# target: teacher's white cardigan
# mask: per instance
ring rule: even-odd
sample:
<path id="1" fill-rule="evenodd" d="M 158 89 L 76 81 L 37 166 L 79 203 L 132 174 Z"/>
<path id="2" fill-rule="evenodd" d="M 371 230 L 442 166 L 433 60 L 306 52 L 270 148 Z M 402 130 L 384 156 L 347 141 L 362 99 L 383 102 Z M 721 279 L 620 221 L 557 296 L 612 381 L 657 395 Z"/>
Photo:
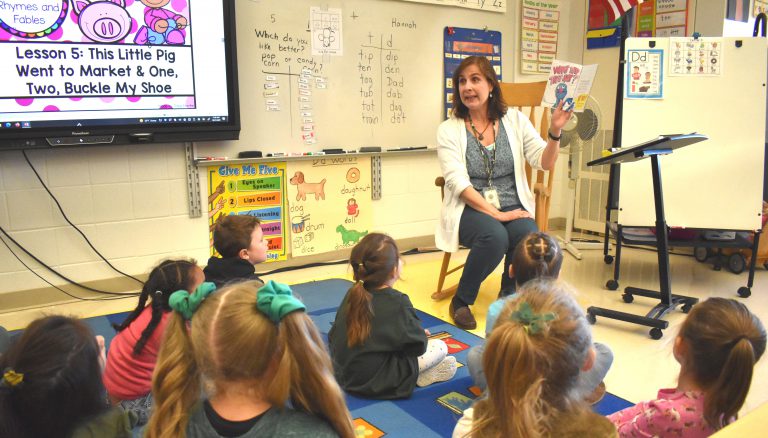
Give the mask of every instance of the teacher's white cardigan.
<path id="1" fill-rule="evenodd" d="M 459 196 L 467 187 L 471 186 L 466 164 L 467 134 L 464 120 L 452 117 L 440 124 L 437 134 L 438 157 L 445 182 L 445 193 L 442 205 L 441 216 L 436 229 L 435 240 L 437 247 L 443 251 L 454 252 L 459 248 L 459 229 L 460 219 L 466 203 Z M 523 207 L 530 212 L 534 212 L 535 200 L 526 178 L 523 156 L 533 168 L 541 169 L 541 157 L 547 143 L 539 134 L 528 118 L 518 110 L 510 108 L 501 119 L 508 137 L 514 160 L 517 193 Z"/>

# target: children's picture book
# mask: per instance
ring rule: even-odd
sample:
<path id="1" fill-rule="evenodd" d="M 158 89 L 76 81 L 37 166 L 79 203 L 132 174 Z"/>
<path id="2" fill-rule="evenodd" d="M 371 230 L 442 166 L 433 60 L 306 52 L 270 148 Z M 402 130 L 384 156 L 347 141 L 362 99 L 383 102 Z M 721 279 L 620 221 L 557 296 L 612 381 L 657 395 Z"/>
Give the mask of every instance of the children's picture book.
<path id="1" fill-rule="evenodd" d="M 453 391 L 438 398 L 437 402 L 459 415 L 463 414 L 463 411 L 469 408 L 472 404 L 474 400 L 462 394 L 455 391 Z"/>
<path id="2" fill-rule="evenodd" d="M 584 65 L 558 60 L 554 60 L 551 65 L 550 72 L 542 103 L 546 106 L 557 107 L 561 101 L 565 101 L 563 108 L 567 110 L 572 109 L 576 112 L 583 112 L 597 71 L 597 64 L 589 65 Z"/>

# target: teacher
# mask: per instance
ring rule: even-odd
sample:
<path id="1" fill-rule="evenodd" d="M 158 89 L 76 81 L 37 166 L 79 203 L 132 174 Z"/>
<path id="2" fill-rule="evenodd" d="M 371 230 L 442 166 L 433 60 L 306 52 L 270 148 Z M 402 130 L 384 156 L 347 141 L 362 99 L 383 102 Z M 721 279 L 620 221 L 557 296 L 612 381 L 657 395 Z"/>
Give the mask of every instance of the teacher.
<path id="1" fill-rule="evenodd" d="M 553 168 L 557 159 L 561 130 L 571 115 L 571 111 L 564 111 L 561 104 L 553 111 L 547 141 L 543 140 L 528 118 L 517 109 L 509 109 L 504 101 L 494 69 L 485 57 L 471 56 L 462 61 L 453 75 L 453 115 L 439 126 L 437 134 L 439 160 L 445 183 L 445 191 L 440 218 L 435 237 L 437 247 L 447 252 L 456 252 L 460 243 L 470 249 L 456 293 L 451 302 L 449 312 L 457 326 L 464 329 L 476 329 L 476 321 L 468 306 L 474 304 L 481 284 L 505 256 L 505 262 L 502 276 L 500 296 L 514 292 L 515 281 L 507 275 L 516 244 L 527 234 L 538 230 L 531 214 L 534 210 L 534 199 L 525 176 L 524 159 L 534 168 L 548 170 Z"/>

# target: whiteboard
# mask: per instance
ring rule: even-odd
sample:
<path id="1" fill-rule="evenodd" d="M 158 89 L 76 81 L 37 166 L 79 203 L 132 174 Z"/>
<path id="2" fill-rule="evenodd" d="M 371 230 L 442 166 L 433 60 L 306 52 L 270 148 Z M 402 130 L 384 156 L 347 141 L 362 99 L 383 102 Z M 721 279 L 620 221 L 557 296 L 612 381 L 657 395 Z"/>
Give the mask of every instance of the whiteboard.
<path id="1" fill-rule="evenodd" d="M 519 27 L 514 20 L 516 12 L 501 13 L 392 0 L 356 0 L 315 2 L 303 0 L 240 0 L 236 3 L 239 89 L 242 127 L 239 141 L 202 144 L 198 152 L 203 155 L 234 157 L 241 150 L 293 153 L 333 148 L 356 149 L 362 146 L 400 147 L 434 145 L 437 126 L 443 119 L 443 33 L 446 26 L 464 27 L 502 31 L 503 71 L 512 82 L 514 33 Z M 310 10 L 313 6 L 328 10 L 341 9 L 341 56 L 311 54 L 309 25 L 315 25 Z M 301 109 L 299 81 L 304 67 L 310 69 L 311 109 Z M 302 127 L 312 124 L 317 144 L 304 144 Z M 278 96 L 265 97 L 266 83 L 278 83 Z M 280 111 L 269 111 L 267 99 L 275 103 Z M 318 88 L 317 78 L 321 78 L 326 88 Z"/>
<path id="2" fill-rule="evenodd" d="M 761 226 L 761 215 L 766 114 L 766 69 L 768 49 L 765 38 L 723 38 L 722 76 L 669 76 L 669 38 L 629 38 L 626 44 L 626 49 L 649 49 L 649 42 L 655 41 L 655 48 L 664 50 L 664 96 L 662 100 L 644 99 L 637 100 L 623 99 L 622 146 L 632 146 L 660 135 L 697 132 L 708 136 L 709 140 L 676 150 L 672 154 L 660 157 L 666 223 L 670 226 L 740 230 L 758 230 Z M 655 221 L 650 159 L 621 165 L 618 221 L 627 226 L 653 226 Z M 741 41 L 742 47 L 736 47 L 736 41 Z"/>

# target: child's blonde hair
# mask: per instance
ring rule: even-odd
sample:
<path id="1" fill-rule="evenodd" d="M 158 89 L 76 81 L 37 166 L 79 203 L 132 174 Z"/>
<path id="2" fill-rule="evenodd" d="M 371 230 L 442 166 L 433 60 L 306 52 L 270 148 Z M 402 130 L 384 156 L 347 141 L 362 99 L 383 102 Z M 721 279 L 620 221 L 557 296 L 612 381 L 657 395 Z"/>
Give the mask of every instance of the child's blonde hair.
<path id="1" fill-rule="evenodd" d="M 534 437 L 547 436 L 560 413 L 586 409 L 582 402 L 571 398 L 570 393 L 576 384 L 578 375 L 587 358 L 592 342 L 590 328 L 582 310 L 564 284 L 551 280 L 535 279 L 520 287 L 516 296 L 507 301 L 487 342 L 482 364 L 488 383 L 487 397 L 475 403 L 472 436 L 479 437 Z"/>
<path id="2" fill-rule="evenodd" d="M 680 335 L 687 344 L 685 364 L 689 368 L 696 383 L 705 391 L 704 408 L 704 418 L 712 428 L 719 429 L 728 424 L 737 414 L 744 402 L 750 387 L 754 365 L 764 352 L 766 347 L 766 331 L 761 321 L 742 304 L 732 299 L 718 298 L 711 298 L 696 305 L 687 317 L 680 330 Z"/>
<path id="3" fill-rule="evenodd" d="M 217 383 L 232 382 L 252 382 L 254 391 L 278 409 L 283 408 L 290 396 L 293 408 L 323 418 L 343 437 L 354 437 L 350 416 L 342 393 L 334 378 L 330 359 L 319 333 L 309 317 L 302 311 L 294 311 L 275 324 L 257 308 L 257 291 L 263 284 L 257 280 L 233 284 L 218 291 L 206 299 L 192 318 L 190 331 L 182 316 L 175 312 L 168 325 L 153 379 L 152 391 L 155 403 L 147 428 L 146 437 L 184 437 L 191 407 L 199 400 L 202 382 L 218 390 Z"/>

